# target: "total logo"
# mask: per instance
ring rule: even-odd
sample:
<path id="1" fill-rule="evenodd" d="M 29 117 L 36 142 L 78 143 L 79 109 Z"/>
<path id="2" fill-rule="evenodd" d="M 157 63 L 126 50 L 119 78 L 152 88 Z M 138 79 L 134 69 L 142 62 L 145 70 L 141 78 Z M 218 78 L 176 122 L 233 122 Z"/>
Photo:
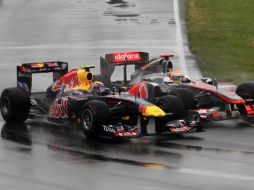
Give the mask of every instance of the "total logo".
<path id="1" fill-rule="evenodd" d="M 103 130 L 107 132 L 110 132 L 115 133 L 116 132 L 115 129 L 109 126 L 104 126 L 103 124 Z"/>
<path id="2" fill-rule="evenodd" d="M 115 62 L 119 62 L 130 61 L 137 61 L 141 60 L 139 52 L 127 52 L 123 53 L 120 53 L 114 54 L 114 58 Z"/>

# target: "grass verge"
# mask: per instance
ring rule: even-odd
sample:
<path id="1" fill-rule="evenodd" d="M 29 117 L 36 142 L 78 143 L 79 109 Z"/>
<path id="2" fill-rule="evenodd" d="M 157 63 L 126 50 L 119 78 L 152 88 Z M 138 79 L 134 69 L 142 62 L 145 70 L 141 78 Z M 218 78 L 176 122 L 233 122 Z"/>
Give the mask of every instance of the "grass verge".
<path id="1" fill-rule="evenodd" d="M 192 52 L 196 55 L 197 61 L 204 75 L 217 78 L 220 81 L 227 81 L 229 80 L 238 83 L 246 81 L 254 81 L 254 4 L 254 0 L 249 0 L 187 0 L 187 12 L 186 16 L 188 31 L 189 43 Z"/>

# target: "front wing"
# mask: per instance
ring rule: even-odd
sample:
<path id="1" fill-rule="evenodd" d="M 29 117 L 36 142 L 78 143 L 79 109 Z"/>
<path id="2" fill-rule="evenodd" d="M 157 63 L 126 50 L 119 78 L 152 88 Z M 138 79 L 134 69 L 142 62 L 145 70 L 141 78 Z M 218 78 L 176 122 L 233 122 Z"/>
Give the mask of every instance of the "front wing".
<path id="1" fill-rule="evenodd" d="M 116 138 L 133 137 L 138 137 L 140 136 L 140 132 L 138 128 L 134 126 L 118 124 L 114 124 L 116 125 L 101 125 L 102 130 L 100 135 L 104 137 Z"/>
<path id="2" fill-rule="evenodd" d="M 160 126 L 162 131 L 161 132 L 161 133 L 170 134 L 182 134 L 198 132 L 205 132 L 199 123 L 193 120 L 185 119 L 181 119 L 183 120 L 174 120 L 167 122 L 165 126 Z"/>

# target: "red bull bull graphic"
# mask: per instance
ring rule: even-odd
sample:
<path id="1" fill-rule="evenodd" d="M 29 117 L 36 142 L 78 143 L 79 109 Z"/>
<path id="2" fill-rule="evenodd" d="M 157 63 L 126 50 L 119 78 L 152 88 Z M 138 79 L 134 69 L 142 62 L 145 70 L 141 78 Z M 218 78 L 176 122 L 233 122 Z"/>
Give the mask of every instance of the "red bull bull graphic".
<path id="1" fill-rule="evenodd" d="M 67 74 L 60 78 L 62 79 L 59 80 L 55 83 L 53 85 L 51 89 L 54 93 L 55 92 L 59 90 L 64 86 L 68 89 L 74 88 L 75 87 L 79 85 L 80 85 L 80 84 L 77 73 L 79 71 L 77 70 L 73 70 L 71 71 Z"/>

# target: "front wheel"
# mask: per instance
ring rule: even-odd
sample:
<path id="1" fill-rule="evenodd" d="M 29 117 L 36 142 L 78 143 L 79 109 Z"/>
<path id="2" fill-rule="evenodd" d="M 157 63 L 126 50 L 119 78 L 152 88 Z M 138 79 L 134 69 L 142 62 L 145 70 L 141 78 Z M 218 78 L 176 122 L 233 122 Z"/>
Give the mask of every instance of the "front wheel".
<path id="1" fill-rule="evenodd" d="M 161 133 L 159 132 L 163 132 L 163 128 L 164 128 L 167 122 L 174 120 L 181 119 L 185 117 L 185 112 L 184 107 L 182 103 L 178 97 L 172 95 L 168 95 L 162 97 L 157 100 L 156 105 L 159 107 L 168 114 L 170 114 L 166 116 L 161 118 L 155 118 L 155 122 L 156 132 Z"/>
<path id="2" fill-rule="evenodd" d="M 191 110 L 195 110 L 197 106 L 197 102 L 194 97 L 194 96 L 189 89 L 183 88 L 177 88 L 173 89 L 170 93 L 170 94 L 175 96 L 179 98 L 181 101 L 184 107 L 186 113 L 186 117 L 188 115 L 188 111 Z"/>
<path id="3" fill-rule="evenodd" d="M 105 102 L 96 100 L 91 100 L 85 104 L 81 113 L 81 128 L 84 133 L 88 138 L 93 137 L 95 137 L 99 135 L 102 129 L 101 124 L 104 124 L 105 122 L 109 122 L 109 117 L 110 115 L 108 106 Z"/>

